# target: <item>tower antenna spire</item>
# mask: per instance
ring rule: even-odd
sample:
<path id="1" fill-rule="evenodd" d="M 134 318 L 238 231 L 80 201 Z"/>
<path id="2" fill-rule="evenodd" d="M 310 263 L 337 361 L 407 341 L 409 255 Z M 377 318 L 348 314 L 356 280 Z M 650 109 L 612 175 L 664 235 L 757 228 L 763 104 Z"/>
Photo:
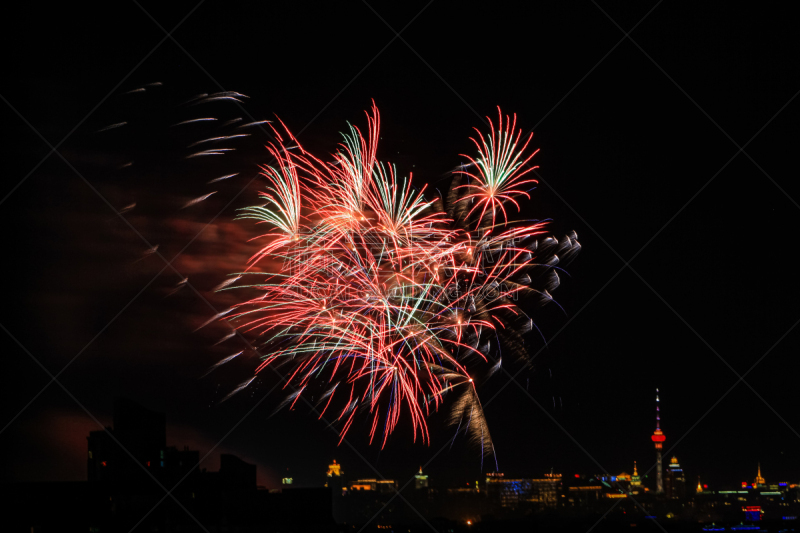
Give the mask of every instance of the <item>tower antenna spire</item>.
<path id="1" fill-rule="evenodd" d="M 760 460 L 758 463 L 758 467 L 757 476 L 755 480 L 755 482 L 756 486 L 761 485 L 765 485 L 766 483 L 764 478 L 762 477 L 760 467 Z"/>
<path id="2" fill-rule="evenodd" d="M 634 494 L 638 493 L 638 490 L 641 485 L 641 479 L 638 473 L 637 467 L 637 463 L 638 462 L 634 461 L 633 468 L 633 474 L 631 477 L 631 485 L 634 490 Z"/>
<path id="3" fill-rule="evenodd" d="M 662 494 L 664 491 L 662 472 L 662 461 L 661 452 L 663 443 L 665 440 L 665 436 L 660 427 L 660 406 L 659 389 L 656 389 L 656 428 L 651 438 L 655 446 L 656 454 L 656 494 Z"/>
<path id="4" fill-rule="evenodd" d="M 656 389 L 656 428 L 660 430 L 660 404 L 659 393 L 659 389 Z"/>

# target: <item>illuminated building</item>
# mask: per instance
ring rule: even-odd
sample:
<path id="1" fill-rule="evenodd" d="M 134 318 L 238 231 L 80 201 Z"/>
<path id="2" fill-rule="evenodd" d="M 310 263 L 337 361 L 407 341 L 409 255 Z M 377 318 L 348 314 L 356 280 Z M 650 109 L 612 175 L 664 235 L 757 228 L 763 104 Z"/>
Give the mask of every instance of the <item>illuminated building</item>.
<path id="1" fill-rule="evenodd" d="M 673 456 L 666 470 L 666 482 L 665 487 L 666 497 L 670 499 L 684 499 L 686 494 L 685 489 L 686 482 L 684 473 L 678 462 L 677 458 Z"/>
<path id="2" fill-rule="evenodd" d="M 486 478 L 486 489 L 488 497 L 498 502 L 501 507 L 513 509 L 525 506 L 533 506 L 540 509 L 557 507 L 558 498 L 562 485 L 562 475 L 551 473 L 540 479 L 523 478 L 517 479 L 505 478 L 503 473 L 488 474 Z"/>
<path id="3" fill-rule="evenodd" d="M 341 466 L 334 459 L 331 465 L 330 463 L 327 474 L 327 477 L 339 477 L 342 475 Z"/>
<path id="4" fill-rule="evenodd" d="M 700 476 L 697 477 L 698 481 L 696 489 L 697 494 L 698 493 L 702 493 L 703 491 L 703 487 L 701 483 Z"/>
<path id="5" fill-rule="evenodd" d="M 656 494 L 661 494 L 664 492 L 664 488 L 662 474 L 662 461 L 661 452 L 663 443 L 665 440 L 665 436 L 660 428 L 660 411 L 658 389 L 656 389 L 656 429 L 650 439 L 654 442 L 656 451 Z"/>
<path id="6" fill-rule="evenodd" d="M 748 521 L 761 521 L 763 512 L 761 506 L 743 506 L 742 509 L 745 515 L 745 519 Z M 731 529 L 734 530 L 734 528 Z"/>
<path id="7" fill-rule="evenodd" d="M 631 486 L 632 488 L 637 489 L 642 486 L 641 485 L 641 478 L 638 474 L 636 461 L 634 461 L 634 464 L 633 473 L 630 480 Z"/>
<path id="8" fill-rule="evenodd" d="M 422 468 L 420 467 L 418 474 L 415 475 L 415 489 L 424 489 L 428 488 L 428 476 L 422 473 Z"/>
<path id="9" fill-rule="evenodd" d="M 631 492 L 632 485 L 631 484 L 632 479 L 632 475 L 625 472 L 623 472 L 615 476 L 611 476 L 614 478 L 614 482 L 618 488 L 625 492 Z"/>
<path id="10" fill-rule="evenodd" d="M 350 491 L 376 491 L 380 493 L 391 493 L 396 492 L 397 483 L 393 480 L 362 479 L 361 479 L 352 483 L 350 487 Z"/>
<path id="11" fill-rule="evenodd" d="M 760 461 L 758 464 L 758 468 L 757 475 L 754 482 L 754 487 L 761 488 L 765 486 L 766 486 L 766 482 L 764 478 L 762 477 L 760 469 Z"/>
<path id="12" fill-rule="evenodd" d="M 336 462 L 334 459 L 328 467 L 328 470 L 326 475 L 328 479 L 325 484 L 325 487 L 330 487 L 335 491 L 346 490 L 344 478 L 344 473 L 341 468 L 341 465 Z"/>
<path id="13" fill-rule="evenodd" d="M 563 485 L 562 480 L 562 474 L 555 474 L 552 469 L 550 473 L 545 475 L 545 479 L 534 479 L 532 480 L 535 491 L 534 497 L 531 501 L 538 502 L 539 507 L 556 507 L 559 494 Z"/>
<path id="14" fill-rule="evenodd" d="M 597 484 L 590 485 L 581 485 L 569 486 L 567 490 L 567 503 L 572 506 L 579 506 L 590 505 L 599 501 L 603 494 L 604 486 Z"/>

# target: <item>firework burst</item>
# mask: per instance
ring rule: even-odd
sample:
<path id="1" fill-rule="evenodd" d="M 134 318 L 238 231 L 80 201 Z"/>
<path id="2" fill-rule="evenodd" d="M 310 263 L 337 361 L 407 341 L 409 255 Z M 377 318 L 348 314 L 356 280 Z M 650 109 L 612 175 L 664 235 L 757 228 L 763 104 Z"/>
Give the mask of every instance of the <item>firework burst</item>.
<path id="1" fill-rule="evenodd" d="M 241 209 L 240 218 L 266 225 L 262 246 L 232 284 L 221 290 L 248 288 L 258 295 L 237 305 L 224 319 L 255 339 L 265 355 L 256 372 L 286 364 L 288 382 L 294 391 L 284 404 L 293 405 L 303 396 L 319 405 L 320 417 L 329 412 L 341 423 L 341 438 L 349 431 L 357 412 L 368 412 L 370 440 L 385 442 L 403 417 L 410 419 L 414 440 L 429 441 L 428 416 L 441 406 L 448 392 L 457 391 L 451 421 L 478 441 L 486 454 L 494 451 L 476 388 L 476 372 L 492 373 L 499 368 L 498 341 L 523 357 L 522 335 L 534 324 L 516 303 L 525 295 L 547 301 L 558 280 L 556 264 L 579 250 L 574 234 L 559 241 L 545 235 L 545 222 L 513 221 L 509 212 L 534 184 L 529 163 L 536 152 L 527 153 L 530 136 L 523 144 L 514 119 L 499 114 L 498 127 L 473 139 L 478 153 L 455 176 L 447 198 L 426 199 L 424 192 L 411 187 L 411 177 L 400 178 L 395 168 L 376 159 L 380 121 L 375 106 L 367 116 L 367 135 L 352 125 L 332 158 L 323 162 L 307 152 L 282 124 L 274 128 L 276 141 L 267 148 L 275 163 L 261 169 L 266 182 L 261 205 Z M 541 287 L 534 287 L 532 276 L 545 280 Z"/>

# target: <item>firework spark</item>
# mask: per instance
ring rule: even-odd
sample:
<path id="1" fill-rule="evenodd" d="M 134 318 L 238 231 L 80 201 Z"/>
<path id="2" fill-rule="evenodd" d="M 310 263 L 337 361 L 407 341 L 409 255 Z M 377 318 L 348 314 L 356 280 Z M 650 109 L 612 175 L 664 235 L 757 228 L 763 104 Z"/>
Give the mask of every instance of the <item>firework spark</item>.
<path id="1" fill-rule="evenodd" d="M 267 147 L 275 163 L 261 168 L 267 186 L 260 194 L 263 204 L 242 209 L 239 216 L 265 226 L 263 245 L 238 275 L 242 285 L 223 283 L 219 290 L 243 289 L 255 292 L 255 296 L 236 305 L 225 319 L 244 334 L 254 336 L 265 354 L 256 372 L 285 363 L 291 366 L 287 382 L 294 391 L 284 404 L 294 405 L 301 396 L 317 402 L 323 415 L 329 411 L 341 425 L 341 438 L 351 428 L 356 412 L 369 412 L 371 440 L 386 441 L 403 417 L 411 421 L 414 440 L 429 441 L 428 416 L 440 407 L 449 391 L 458 391 L 451 420 L 478 441 L 486 454 L 494 450 L 476 388 L 477 374 L 490 375 L 500 369 L 499 346 L 524 357 L 523 334 L 534 325 L 516 302 L 524 295 L 550 302 L 549 292 L 558 284 L 557 263 L 577 254 L 579 247 L 574 233 L 560 241 L 545 235 L 545 222 L 511 220 L 507 206 L 517 207 L 533 185 L 529 137 L 523 142 L 515 120 L 499 114 L 498 127 L 473 139 L 478 151 L 456 174 L 447 198 L 429 198 L 411 186 L 411 177 L 400 178 L 394 166 L 376 160 L 380 124 L 378 110 L 373 105 L 365 134 L 351 125 L 338 150 L 325 162 L 308 153 L 283 124 L 272 127 L 276 141 Z M 535 288 L 534 281 L 543 279 L 545 285 Z"/>

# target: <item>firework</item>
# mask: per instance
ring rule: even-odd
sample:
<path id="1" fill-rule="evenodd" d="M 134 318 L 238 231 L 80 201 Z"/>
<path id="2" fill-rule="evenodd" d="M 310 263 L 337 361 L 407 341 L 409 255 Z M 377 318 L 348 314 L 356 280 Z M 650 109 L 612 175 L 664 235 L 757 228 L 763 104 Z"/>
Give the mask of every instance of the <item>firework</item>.
<path id="1" fill-rule="evenodd" d="M 399 177 L 394 166 L 376 160 L 380 123 L 375 106 L 367 115 L 367 135 L 351 125 L 337 151 L 325 162 L 308 153 L 283 125 L 272 126 L 276 141 L 267 147 L 274 163 L 261 169 L 267 185 L 260 195 L 263 204 L 242 209 L 239 217 L 264 225 L 263 245 L 233 283 L 220 290 L 248 288 L 257 295 L 235 306 L 226 319 L 243 333 L 253 336 L 264 354 L 257 371 L 284 365 L 293 392 L 284 404 L 293 405 L 302 397 L 319 405 L 320 417 L 327 413 L 341 423 L 342 439 L 350 428 L 357 412 L 367 412 L 370 440 L 385 442 L 403 417 L 410 419 L 414 440 L 429 441 L 428 416 L 438 409 L 451 391 L 457 394 L 451 420 L 478 441 L 486 454 L 494 451 L 476 388 L 478 373 L 491 374 L 500 367 L 499 348 L 524 356 L 522 337 L 534 324 L 516 302 L 535 296 L 546 302 L 558 281 L 557 262 L 576 253 L 579 246 L 573 234 L 559 241 L 545 235 L 545 222 L 511 220 L 512 210 L 535 183 L 529 163 L 536 152 L 527 153 L 530 136 L 523 144 L 515 120 L 499 114 L 498 127 L 473 139 L 478 151 L 456 174 L 447 198 L 425 197 L 425 188 L 414 190 L 411 178 Z M 534 288 L 533 279 L 545 279 L 543 287 Z"/>

